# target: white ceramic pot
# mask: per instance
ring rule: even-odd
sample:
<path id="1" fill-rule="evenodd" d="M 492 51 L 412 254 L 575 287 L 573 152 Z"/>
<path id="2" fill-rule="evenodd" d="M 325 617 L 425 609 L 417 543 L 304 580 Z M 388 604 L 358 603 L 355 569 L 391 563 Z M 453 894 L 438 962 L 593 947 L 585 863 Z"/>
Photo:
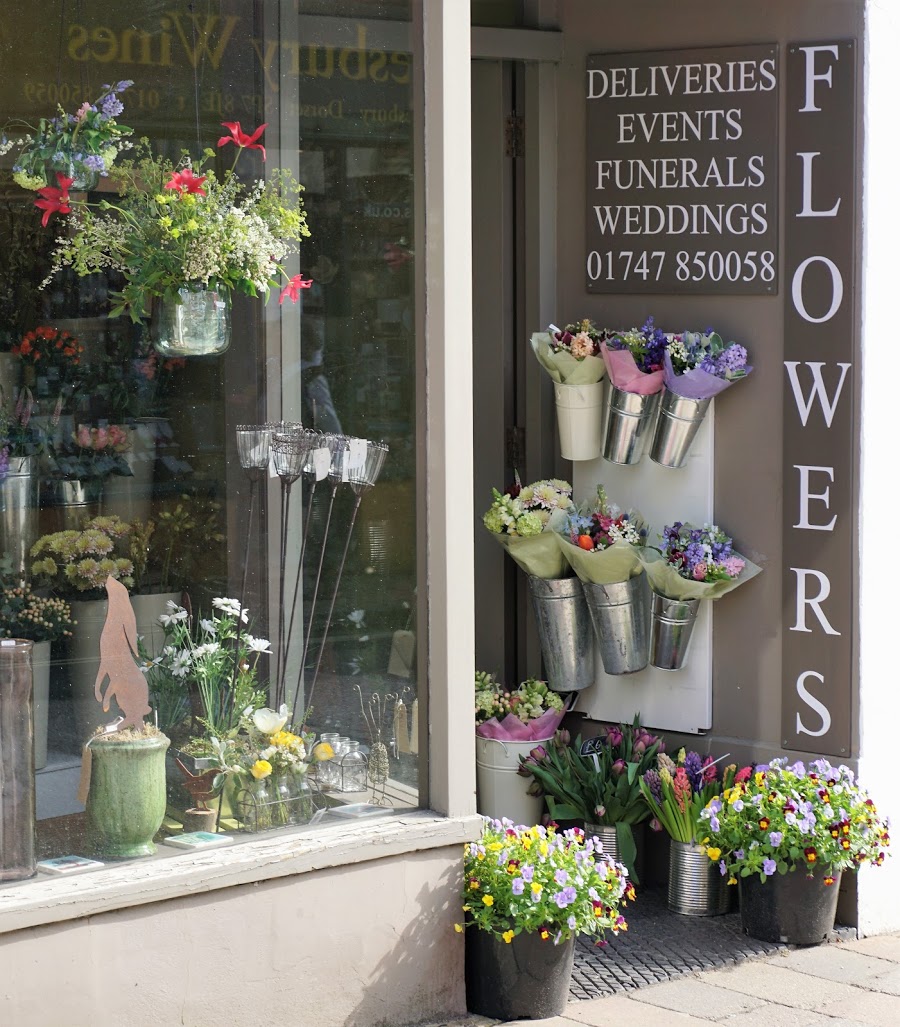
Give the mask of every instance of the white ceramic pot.
<path id="1" fill-rule="evenodd" d="M 543 796 L 535 797 L 528 795 L 527 791 L 534 779 L 518 775 L 519 756 L 527 756 L 531 750 L 540 745 L 545 745 L 548 739 L 528 741 L 501 741 L 476 735 L 477 808 L 480 813 L 496 819 L 509 818 L 514 824 L 530 826 L 539 824 L 544 806 Z"/>

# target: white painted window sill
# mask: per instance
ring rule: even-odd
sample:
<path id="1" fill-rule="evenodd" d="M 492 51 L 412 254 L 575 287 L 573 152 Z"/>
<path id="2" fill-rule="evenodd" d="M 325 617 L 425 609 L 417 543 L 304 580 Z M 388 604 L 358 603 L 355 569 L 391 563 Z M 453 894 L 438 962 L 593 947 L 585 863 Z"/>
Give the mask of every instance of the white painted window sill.
<path id="1" fill-rule="evenodd" d="M 0 934 L 49 923 L 60 922 L 118 909 L 241 885 L 461 843 L 479 836 L 482 823 L 480 816 L 444 817 L 424 809 L 362 822 L 323 823 L 303 832 L 286 830 L 257 836 L 235 836 L 234 844 L 192 853 L 161 845 L 156 856 L 67 877 L 43 876 L 0 887 Z"/>

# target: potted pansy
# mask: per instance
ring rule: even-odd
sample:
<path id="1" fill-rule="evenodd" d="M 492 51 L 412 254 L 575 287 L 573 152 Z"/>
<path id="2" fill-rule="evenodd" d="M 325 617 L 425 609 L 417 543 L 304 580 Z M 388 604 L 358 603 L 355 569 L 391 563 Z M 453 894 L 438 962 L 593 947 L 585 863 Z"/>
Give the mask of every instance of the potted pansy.
<path id="1" fill-rule="evenodd" d="M 641 553 L 651 590 L 650 665 L 665 670 L 680 670 L 684 664 L 701 600 L 717 600 L 761 572 L 760 568 L 734 550 L 732 539 L 716 525 L 706 524 L 701 527 L 677 521 L 663 528 L 661 548 L 646 547 Z"/>
<path id="2" fill-rule="evenodd" d="M 600 450 L 600 411 L 602 403 L 602 379 L 607 369 L 601 354 L 601 343 L 607 336 L 606 332 L 597 328 L 590 319 L 582 319 L 561 329 L 552 324 L 546 332 L 532 334 L 531 345 L 538 360 L 554 382 L 558 424 L 562 458 L 572 460 L 596 459 Z"/>
<path id="3" fill-rule="evenodd" d="M 742 925 L 746 933 L 762 940 L 814 945 L 828 939 L 834 922 L 841 873 L 858 871 L 864 864 L 882 865 L 889 846 L 889 824 L 847 766 L 834 766 L 822 757 L 807 764 L 782 757 L 736 773 L 733 785 L 711 799 L 701 814 L 706 827 L 707 856 L 730 884 L 739 884 Z"/>
<path id="4" fill-rule="evenodd" d="M 609 858 L 597 840 L 576 829 L 561 831 L 553 826 L 516 826 L 510 819 L 486 820 L 480 840 L 465 845 L 463 857 L 463 921 L 455 929 L 466 934 L 466 985 L 468 1010 L 501 1020 L 544 1019 L 562 1013 L 566 1005 L 574 959 L 574 947 L 576 936 L 595 937 L 600 945 L 607 930 L 615 934 L 628 928 L 621 910 L 634 895 L 624 867 Z"/>
<path id="5" fill-rule="evenodd" d="M 575 578 L 559 546 L 555 531 L 561 529 L 567 514 L 574 511 L 571 483 L 557 479 L 545 479 L 523 486 L 517 472 L 514 484 L 503 494 L 494 488 L 492 505 L 483 517 L 484 526 L 527 575 L 533 610 L 550 687 L 560 691 L 577 691 L 590 686 L 594 680 L 593 647 L 589 616 L 579 580 Z M 559 646 L 559 637 L 570 637 L 571 645 Z"/>
<path id="6" fill-rule="evenodd" d="M 712 399 L 735 382 L 744 378 L 751 372 L 746 347 L 734 342 L 726 344 L 716 332 L 695 333 L 686 331 L 669 338 L 664 355 L 664 388 L 657 422 L 649 454 L 652 461 L 671 468 L 682 467 Z"/>

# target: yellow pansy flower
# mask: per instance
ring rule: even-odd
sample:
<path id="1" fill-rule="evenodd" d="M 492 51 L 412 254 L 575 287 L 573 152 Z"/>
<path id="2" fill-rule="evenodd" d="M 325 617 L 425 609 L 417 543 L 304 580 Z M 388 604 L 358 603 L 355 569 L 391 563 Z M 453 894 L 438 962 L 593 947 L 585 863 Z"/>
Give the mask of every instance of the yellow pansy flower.
<path id="1" fill-rule="evenodd" d="M 492 895 L 488 894 L 484 895 L 482 900 L 485 906 L 491 907 L 494 903 L 494 899 Z"/>
<path id="2" fill-rule="evenodd" d="M 532 882 L 531 887 L 532 892 L 535 896 L 539 896 L 543 890 L 543 886 L 537 882 Z"/>
<path id="3" fill-rule="evenodd" d="M 457 933 L 462 933 L 464 929 L 462 925 L 458 923 L 454 923 L 454 928 Z"/>
<path id="4" fill-rule="evenodd" d="M 709 858 L 713 861 L 718 861 L 721 856 L 721 848 L 709 846 L 706 851 Z"/>
<path id="5" fill-rule="evenodd" d="M 516 933 L 512 930 L 508 930 L 502 934 L 503 939 L 505 943 L 509 944 L 512 940 Z"/>
<path id="6" fill-rule="evenodd" d="M 487 846 L 488 850 L 494 852 L 501 850 L 503 847 L 502 843 L 498 842 L 494 842 Z"/>

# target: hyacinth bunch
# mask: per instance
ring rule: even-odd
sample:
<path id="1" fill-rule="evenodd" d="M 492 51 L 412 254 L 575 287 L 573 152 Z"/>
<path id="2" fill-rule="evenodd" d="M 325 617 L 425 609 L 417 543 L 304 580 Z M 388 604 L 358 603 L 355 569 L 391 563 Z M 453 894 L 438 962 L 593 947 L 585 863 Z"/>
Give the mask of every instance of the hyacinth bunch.
<path id="1" fill-rule="evenodd" d="M 38 643 L 46 641 L 53 642 L 72 636 L 71 628 L 76 624 L 69 604 L 62 599 L 54 597 L 44 597 L 36 595 L 31 586 L 26 584 L 0 588 L 0 636 L 8 638 L 22 638 Z"/>
<path id="2" fill-rule="evenodd" d="M 563 702 L 559 694 L 550 689 L 545 681 L 536 679 L 526 679 L 515 690 L 508 690 L 491 674 L 484 672 L 475 672 L 475 723 L 479 725 L 493 718 L 501 719 L 510 714 L 515 714 L 523 724 L 540 717 L 549 710 L 562 711 Z"/>
<path id="3" fill-rule="evenodd" d="M 39 538 L 31 548 L 31 574 L 39 586 L 47 587 L 60 594 L 88 598 L 105 597 L 105 582 L 110 576 L 130 588 L 134 583 L 133 575 L 134 565 L 128 554 L 131 525 L 116 516 L 102 516 L 88 520 L 81 531 L 69 530 L 53 533 Z"/>
<path id="4" fill-rule="evenodd" d="M 583 319 L 574 323 L 566 325 L 562 330 L 551 330 L 550 334 L 551 338 L 550 347 L 554 353 L 565 352 L 569 353 L 577 360 L 581 361 L 590 356 L 600 356 L 600 344 L 608 337 L 606 332 L 597 328 L 590 319 Z"/>
<path id="5" fill-rule="evenodd" d="M 614 334 L 606 338 L 607 348 L 611 351 L 620 351 L 627 350 L 632 356 L 639 371 L 646 373 L 661 371 L 664 365 L 664 358 L 670 338 L 660 329 L 655 327 L 653 317 L 649 317 L 640 330 L 633 328 L 629 331 Z"/>
<path id="6" fill-rule="evenodd" d="M 464 846 L 463 924 L 454 925 L 458 933 L 471 925 L 509 943 L 519 934 L 531 934 L 555 945 L 581 934 L 598 937 L 600 945 L 606 930 L 615 934 L 628 928 L 620 909 L 635 897 L 624 867 L 605 856 L 600 842 L 577 829 L 560 831 L 554 826 L 516 826 L 509 820 L 486 820 L 481 839 Z"/>
<path id="7" fill-rule="evenodd" d="M 602 551 L 619 542 L 641 547 L 647 543 L 647 529 L 641 517 L 633 511 L 622 512 L 617 506 L 610 504 L 604 487 L 600 485 L 597 490 L 597 499 L 593 509 L 589 512 L 572 515 L 569 519 L 567 526 L 570 541 L 581 549 L 590 552 Z"/>
<path id="8" fill-rule="evenodd" d="M 130 145 L 126 139 L 133 131 L 115 120 L 125 109 L 118 95 L 134 84 L 131 80 L 124 80 L 113 84 L 103 85 L 101 94 L 92 102 L 86 99 L 73 114 L 68 114 L 59 106 L 57 116 L 41 120 L 36 127 L 21 123 L 10 123 L 8 129 L 26 129 L 25 135 L 0 140 L 0 156 L 18 147 L 19 152 L 13 165 L 13 180 L 24 189 L 36 191 L 54 184 L 53 171 L 60 171 L 71 179 L 89 179 L 95 176 L 106 177 L 119 154 Z"/>
<path id="9" fill-rule="evenodd" d="M 179 288 L 217 289 L 229 295 L 235 289 L 252 296 L 265 295 L 286 275 L 283 263 L 289 254 L 299 252 L 299 241 L 309 235 L 298 184 L 287 170 L 277 168 L 268 178 L 245 186 L 232 169 L 218 177 L 208 165 L 216 153 L 208 147 L 196 163 L 186 152 L 177 163 L 152 154 L 145 140 L 136 146 L 136 159 L 120 162 L 109 175 L 120 196 L 93 204 L 70 199 L 66 182 L 59 182 L 56 212 L 69 215 L 67 229 L 58 237 L 50 274 L 42 285 L 46 286 L 60 269 L 70 267 L 80 276 L 112 270 L 122 273 L 127 281 L 123 291 L 115 296 L 111 316 L 127 313 L 137 322 L 149 309 L 150 299 L 161 296 L 177 304 Z M 246 148 L 265 150 L 256 140 L 264 126 L 251 136 L 241 131 L 239 123 L 228 123 L 230 134 L 219 143 L 235 142 L 239 154 Z M 300 289 L 312 284 L 298 275 L 290 279 L 280 295 L 296 301 Z"/>
<path id="10" fill-rule="evenodd" d="M 732 786 L 737 769 L 735 765 L 725 767 L 720 782 L 715 761 L 709 755 L 702 757 L 696 752 L 681 749 L 674 761 L 663 752 L 657 755 L 657 766 L 646 771 L 640 780 L 641 791 L 652 815 L 651 828 L 665 831 L 674 841 L 685 843 L 697 843 L 706 835 L 708 828 L 701 814 L 708 804 L 721 790 Z"/>
<path id="11" fill-rule="evenodd" d="M 663 544 L 661 550 L 665 563 L 676 570 L 679 576 L 689 580 L 706 583 L 737 578 L 745 568 L 745 561 L 732 552 L 733 540 L 715 525 L 704 525 L 701 529 L 682 522 L 676 522 L 670 526 L 665 526 L 661 536 Z"/>
<path id="12" fill-rule="evenodd" d="M 734 784 L 712 799 L 700 814 L 708 830 L 707 855 L 734 884 L 738 878 L 757 874 L 763 883 L 776 873 L 825 871 L 824 883 L 833 885 L 840 871 L 856 869 L 864 863 L 883 864 L 890 841 L 888 820 L 880 816 L 872 799 L 856 781 L 853 773 L 846 765 L 834 766 L 823 758 L 806 765 L 802 760 L 790 764 L 786 757 L 735 774 Z"/>
<path id="13" fill-rule="evenodd" d="M 717 333 L 708 330 L 704 333 L 693 333 L 688 331 L 672 336 L 668 343 L 668 351 L 675 374 L 682 374 L 693 369 L 697 368 L 724 380 L 733 381 L 746 376 L 749 372 L 747 349 L 738 343 L 726 344 Z"/>
<path id="14" fill-rule="evenodd" d="M 545 528 L 555 510 L 567 510 L 573 507 L 571 483 L 558 479 L 541 480 L 522 487 L 517 474 L 515 484 L 504 494 L 493 488 L 493 503 L 483 517 L 484 526 L 494 534 L 503 534 L 524 538 L 539 535 Z"/>

